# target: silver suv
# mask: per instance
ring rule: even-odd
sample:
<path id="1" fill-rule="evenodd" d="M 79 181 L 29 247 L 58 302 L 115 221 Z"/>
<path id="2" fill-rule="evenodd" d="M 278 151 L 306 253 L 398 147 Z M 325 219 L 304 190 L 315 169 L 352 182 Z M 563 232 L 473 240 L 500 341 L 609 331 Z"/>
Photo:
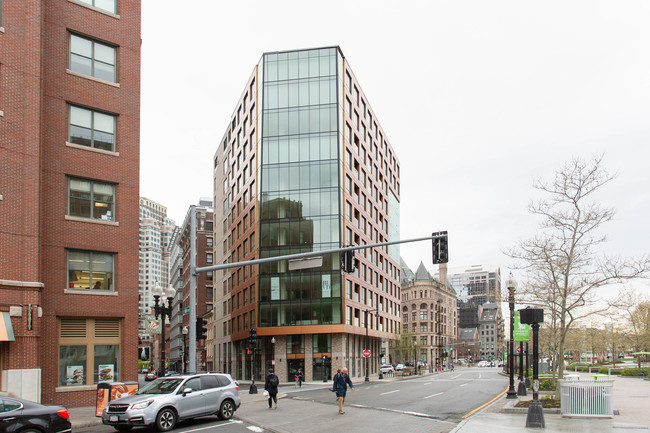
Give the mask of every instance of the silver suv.
<path id="1" fill-rule="evenodd" d="M 221 420 L 230 419 L 241 403 L 238 391 L 240 386 L 227 374 L 208 373 L 183 376 L 176 376 L 159 378 L 147 384 L 135 394 L 110 401 L 108 405 L 102 412 L 102 424 L 110 425 L 120 431 L 127 431 L 136 426 L 143 426 L 154 425 L 160 431 L 168 431 L 174 428 L 177 421 L 216 414 Z"/>

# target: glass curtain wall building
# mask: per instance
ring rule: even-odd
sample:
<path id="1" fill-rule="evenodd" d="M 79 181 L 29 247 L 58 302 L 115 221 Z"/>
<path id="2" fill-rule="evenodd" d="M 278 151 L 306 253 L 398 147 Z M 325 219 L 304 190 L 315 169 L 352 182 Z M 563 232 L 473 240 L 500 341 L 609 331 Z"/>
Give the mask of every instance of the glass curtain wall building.
<path id="1" fill-rule="evenodd" d="M 222 261 L 238 261 L 333 249 L 346 245 L 360 245 L 397 240 L 399 236 L 399 163 L 339 48 L 322 48 L 264 54 L 249 80 L 214 159 L 215 203 L 223 203 L 223 215 L 215 215 L 215 250 L 223 254 Z M 341 273 L 339 253 L 323 255 L 321 267 L 290 271 L 287 260 L 230 270 L 221 275 L 223 294 L 228 296 L 221 306 L 222 324 L 217 323 L 216 352 L 224 369 L 239 378 L 263 378 L 263 371 L 274 368 L 282 380 L 291 380 L 299 368 L 304 372 L 306 380 L 330 377 L 332 370 L 346 366 L 358 376 L 362 373 L 362 350 L 371 349 L 371 373 L 377 373 L 382 344 L 398 333 L 399 257 L 385 248 L 369 249 L 356 252 L 357 271 L 352 274 Z M 254 326 L 261 341 L 254 364 L 246 339 Z M 366 326 L 371 341 L 365 343 Z"/>

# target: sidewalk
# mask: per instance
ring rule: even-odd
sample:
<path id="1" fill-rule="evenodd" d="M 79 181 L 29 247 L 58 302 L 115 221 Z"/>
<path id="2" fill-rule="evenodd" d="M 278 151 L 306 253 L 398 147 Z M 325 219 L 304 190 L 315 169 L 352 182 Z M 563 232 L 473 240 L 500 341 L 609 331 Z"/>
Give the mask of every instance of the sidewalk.
<path id="1" fill-rule="evenodd" d="M 616 415 L 612 418 L 603 418 L 563 417 L 559 414 L 544 413 L 545 429 L 525 428 L 527 412 L 520 413 L 506 413 L 502 411 L 508 402 L 504 395 L 498 400 L 478 413 L 464 420 L 454 429 L 451 433 L 481 433 L 496 432 L 503 433 L 529 431 L 560 432 L 574 432 L 578 431 L 593 432 L 618 432 L 622 430 L 629 433 L 648 432 L 650 431 L 650 381 L 640 378 L 611 376 L 614 380 L 614 387 L 613 402 Z M 590 375 L 585 374 L 585 379 Z"/>

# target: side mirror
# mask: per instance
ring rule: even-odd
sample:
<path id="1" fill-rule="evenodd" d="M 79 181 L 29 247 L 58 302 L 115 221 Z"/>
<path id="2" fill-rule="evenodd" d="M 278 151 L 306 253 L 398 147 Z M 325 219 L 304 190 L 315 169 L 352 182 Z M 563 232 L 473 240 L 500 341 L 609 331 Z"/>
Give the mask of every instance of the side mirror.
<path id="1" fill-rule="evenodd" d="M 187 394 L 192 393 L 192 388 L 184 388 L 182 393 L 184 397 Z"/>

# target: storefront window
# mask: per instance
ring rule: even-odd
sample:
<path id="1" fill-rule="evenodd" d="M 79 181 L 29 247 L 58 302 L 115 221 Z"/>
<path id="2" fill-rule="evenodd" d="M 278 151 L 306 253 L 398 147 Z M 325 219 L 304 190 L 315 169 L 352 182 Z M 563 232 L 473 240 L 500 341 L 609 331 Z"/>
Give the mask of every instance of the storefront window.
<path id="1" fill-rule="evenodd" d="M 111 382 L 119 380 L 119 345 L 94 345 L 94 374 L 95 383 L 104 382 Z"/>
<path id="2" fill-rule="evenodd" d="M 59 385 L 63 386 L 86 385 L 86 373 L 85 369 L 86 365 L 86 346 L 60 346 L 59 365 Z"/>

